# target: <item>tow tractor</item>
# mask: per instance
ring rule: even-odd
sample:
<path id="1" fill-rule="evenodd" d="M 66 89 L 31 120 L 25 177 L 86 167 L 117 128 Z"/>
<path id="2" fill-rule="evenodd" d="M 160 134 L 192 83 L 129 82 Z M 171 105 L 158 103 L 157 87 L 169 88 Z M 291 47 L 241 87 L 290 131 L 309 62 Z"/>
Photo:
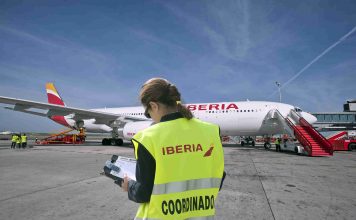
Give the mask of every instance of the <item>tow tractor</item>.
<path id="1" fill-rule="evenodd" d="M 298 141 L 298 140 L 294 138 L 287 135 L 288 134 L 284 134 L 283 134 L 281 139 L 280 137 L 281 142 L 280 143 L 280 152 L 293 152 L 297 154 L 298 155 L 308 155 L 308 153 L 305 149 Z M 276 139 L 275 137 L 273 143 L 275 143 L 275 139 Z"/>
<path id="2" fill-rule="evenodd" d="M 337 133 L 329 137 L 328 140 L 332 145 L 334 150 L 339 151 L 349 151 L 356 150 L 356 135 L 348 134 L 350 133 L 346 131 L 342 131 L 342 132 Z"/>
<path id="3" fill-rule="evenodd" d="M 281 152 L 285 151 L 297 153 L 295 154 L 300 155 L 308 155 L 308 153 L 305 149 L 297 140 L 289 138 L 290 139 L 286 139 L 282 140 L 281 144 L 280 145 Z"/>

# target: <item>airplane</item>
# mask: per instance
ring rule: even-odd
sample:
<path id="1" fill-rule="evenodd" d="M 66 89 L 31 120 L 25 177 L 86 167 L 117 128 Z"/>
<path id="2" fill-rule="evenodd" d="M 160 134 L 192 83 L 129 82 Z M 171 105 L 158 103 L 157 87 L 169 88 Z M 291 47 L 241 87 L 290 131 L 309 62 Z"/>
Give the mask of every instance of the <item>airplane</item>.
<path id="1" fill-rule="evenodd" d="M 50 118 L 53 121 L 66 127 L 78 130 L 83 129 L 88 132 L 97 133 L 111 133 L 112 138 L 105 138 L 101 141 L 103 145 L 122 145 L 124 140 L 131 140 L 136 133 L 152 125 L 153 121 L 144 117 L 144 107 L 123 107 L 115 108 L 83 109 L 70 107 L 66 106 L 53 83 L 47 83 L 46 88 L 48 103 L 39 102 L 0 96 L 0 103 L 13 105 L 13 107 L 4 107 L 7 109 Z M 239 101 L 237 102 L 222 102 L 206 103 L 186 104 L 185 106 L 192 111 L 193 115 L 198 119 L 219 125 L 222 136 L 272 136 L 270 135 L 285 133 L 285 126 L 281 121 L 276 119 L 275 110 L 284 118 L 288 117 L 291 111 L 296 112 L 311 124 L 316 122 L 317 118 L 311 114 L 303 111 L 299 108 L 288 104 L 274 102 L 260 101 Z M 265 144 L 271 144 L 265 141 Z M 42 112 L 37 111 L 42 109 Z"/>
<path id="2" fill-rule="evenodd" d="M 9 135 L 13 133 L 14 132 L 8 131 L 2 131 L 4 132 L 0 132 L 0 135 Z"/>

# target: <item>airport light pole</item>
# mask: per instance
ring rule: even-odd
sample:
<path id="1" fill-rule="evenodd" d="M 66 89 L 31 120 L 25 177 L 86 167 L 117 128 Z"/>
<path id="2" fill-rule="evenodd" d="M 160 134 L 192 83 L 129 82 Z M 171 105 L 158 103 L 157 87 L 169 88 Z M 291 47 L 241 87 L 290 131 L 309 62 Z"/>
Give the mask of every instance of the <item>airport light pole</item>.
<path id="1" fill-rule="evenodd" d="M 280 103 L 282 98 L 281 91 L 281 84 L 277 81 L 274 83 L 277 85 L 279 93 L 279 101 Z"/>

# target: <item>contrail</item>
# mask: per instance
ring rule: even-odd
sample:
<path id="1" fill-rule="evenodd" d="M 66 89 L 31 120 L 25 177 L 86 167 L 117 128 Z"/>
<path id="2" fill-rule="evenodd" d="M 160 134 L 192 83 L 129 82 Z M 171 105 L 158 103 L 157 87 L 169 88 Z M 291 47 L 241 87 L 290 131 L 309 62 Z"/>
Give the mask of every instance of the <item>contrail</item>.
<path id="1" fill-rule="evenodd" d="M 298 72 L 290 79 L 286 82 L 282 84 L 281 88 L 283 88 L 289 84 L 297 78 L 306 70 L 313 64 L 316 62 L 331 50 L 346 39 L 348 37 L 356 31 L 356 25 L 354 28 L 342 37 L 336 42 L 330 46 L 315 58 Z M 278 92 L 276 91 L 272 93 L 268 98 L 270 98 Z"/>

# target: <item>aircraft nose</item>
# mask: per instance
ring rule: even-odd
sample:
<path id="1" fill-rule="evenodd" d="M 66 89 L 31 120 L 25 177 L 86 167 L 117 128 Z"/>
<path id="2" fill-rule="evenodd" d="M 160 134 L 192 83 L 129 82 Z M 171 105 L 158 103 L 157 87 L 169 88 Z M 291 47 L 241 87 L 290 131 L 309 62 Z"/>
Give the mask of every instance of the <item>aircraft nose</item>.
<path id="1" fill-rule="evenodd" d="M 317 123 L 317 118 L 313 115 L 309 113 L 303 112 L 302 113 L 302 117 L 307 121 L 309 122 L 307 123 L 314 124 L 316 121 Z"/>

